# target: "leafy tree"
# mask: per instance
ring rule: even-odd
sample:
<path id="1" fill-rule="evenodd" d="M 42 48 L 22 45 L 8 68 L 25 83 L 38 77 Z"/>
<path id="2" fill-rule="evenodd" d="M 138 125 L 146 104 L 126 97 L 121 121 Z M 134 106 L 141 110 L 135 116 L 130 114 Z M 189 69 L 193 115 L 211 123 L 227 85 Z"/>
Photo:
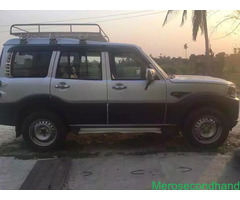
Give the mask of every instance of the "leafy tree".
<path id="1" fill-rule="evenodd" d="M 222 37 L 218 38 L 219 39 L 226 37 L 230 35 L 231 35 L 237 31 L 240 26 L 240 10 L 235 10 L 230 13 L 230 14 L 225 16 L 223 20 L 222 20 L 214 27 L 213 32 L 215 31 L 223 24 L 230 21 L 232 22 L 232 29 L 226 34 Z"/>

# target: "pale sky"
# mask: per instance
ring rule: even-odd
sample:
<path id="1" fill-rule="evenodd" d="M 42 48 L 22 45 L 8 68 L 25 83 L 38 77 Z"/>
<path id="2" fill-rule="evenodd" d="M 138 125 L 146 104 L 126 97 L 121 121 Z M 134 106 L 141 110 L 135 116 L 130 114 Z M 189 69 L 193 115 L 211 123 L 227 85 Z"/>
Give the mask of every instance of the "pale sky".
<path id="1" fill-rule="evenodd" d="M 173 15 L 166 26 L 162 27 L 163 22 L 166 14 L 166 10 L 151 10 L 145 11 L 141 10 L 109 11 L 93 11 L 80 10 L 78 11 L 0 11 L 0 47 L 2 48 L 3 43 L 14 36 L 9 35 L 9 29 L 11 24 L 18 23 L 45 23 L 57 21 L 57 23 L 98 23 L 109 36 L 111 42 L 117 42 L 137 44 L 148 54 L 152 54 L 153 56 L 157 56 L 161 54 L 167 56 L 176 57 L 180 56 L 185 58 L 185 53 L 183 47 L 186 42 L 188 45 L 188 55 L 195 54 L 204 54 L 205 50 L 204 43 L 204 38 L 200 31 L 196 42 L 192 41 L 191 11 L 188 11 L 188 17 L 184 26 L 180 27 L 181 19 L 181 14 L 174 16 Z M 220 39 L 219 38 L 225 35 L 232 29 L 232 25 L 230 22 L 222 25 L 217 31 L 212 34 L 212 30 L 217 23 L 224 19 L 224 17 L 232 11 L 209 11 L 208 20 L 208 24 L 211 47 L 214 53 L 224 52 L 231 53 L 234 47 L 240 47 L 239 32 L 230 36 Z"/>

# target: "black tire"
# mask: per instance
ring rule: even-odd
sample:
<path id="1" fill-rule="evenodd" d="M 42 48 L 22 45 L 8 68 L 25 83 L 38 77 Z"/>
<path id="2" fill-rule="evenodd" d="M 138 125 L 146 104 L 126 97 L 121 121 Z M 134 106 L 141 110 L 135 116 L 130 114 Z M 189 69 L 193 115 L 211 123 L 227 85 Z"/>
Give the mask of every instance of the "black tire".
<path id="1" fill-rule="evenodd" d="M 40 111 L 31 114 L 26 117 L 23 121 L 22 125 L 21 126 L 21 131 L 24 141 L 29 145 L 35 150 L 42 151 L 46 151 L 50 150 L 54 148 L 58 145 L 62 144 L 66 136 L 67 130 L 67 128 L 63 120 L 61 120 L 58 116 L 53 113 L 46 111 Z"/>
<path id="2" fill-rule="evenodd" d="M 210 148 L 214 148 L 224 143 L 227 138 L 229 133 L 229 129 L 226 117 L 223 114 L 223 113 L 218 110 L 208 107 L 203 107 L 195 110 L 190 113 L 187 117 L 183 125 L 183 134 L 186 140 L 190 143 L 196 146 L 201 147 Z"/>

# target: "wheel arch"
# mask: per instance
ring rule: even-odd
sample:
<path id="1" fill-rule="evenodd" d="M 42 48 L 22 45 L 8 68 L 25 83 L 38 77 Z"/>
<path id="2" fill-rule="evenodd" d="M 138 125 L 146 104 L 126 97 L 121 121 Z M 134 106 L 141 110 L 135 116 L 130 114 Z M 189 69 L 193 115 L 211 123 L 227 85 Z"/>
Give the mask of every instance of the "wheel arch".
<path id="1" fill-rule="evenodd" d="M 53 101 L 50 95 L 33 95 L 35 96 L 30 96 L 25 98 L 19 102 L 17 106 L 16 123 L 15 129 L 16 131 L 16 137 L 19 137 L 21 134 L 21 125 L 24 119 L 31 114 L 35 112 L 46 110 L 47 111 L 55 114 L 63 120 L 66 125 L 68 125 L 67 121 L 64 114 L 61 111 L 58 107 L 56 103 L 56 102 Z"/>
<path id="2" fill-rule="evenodd" d="M 215 109 L 223 113 L 226 113 L 227 109 L 225 105 L 224 104 L 219 102 L 213 101 L 209 100 L 211 101 L 202 101 L 192 105 L 191 106 L 187 108 L 186 112 L 184 113 L 180 122 L 181 128 L 184 123 L 187 117 L 194 111 L 198 109 L 204 108 L 208 108 Z"/>
<path id="3" fill-rule="evenodd" d="M 196 93 L 198 94 L 193 94 L 186 97 L 176 103 L 170 104 L 167 105 L 167 110 L 166 123 L 171 124 L 176 124 L 180 126 L 182 126 L 184 121 L 189 114 L 194 110 L 198 109 L 202 107 L 210 107 L 220 111 L 221 112 L 225 115 L 226 115 L 227 120 L 231 123 L 235 117 L 236 113 L 234 110 L 238 109 L 238 101 L 237 101 L 233 99 L 222 95 L 211 93 Z"/>

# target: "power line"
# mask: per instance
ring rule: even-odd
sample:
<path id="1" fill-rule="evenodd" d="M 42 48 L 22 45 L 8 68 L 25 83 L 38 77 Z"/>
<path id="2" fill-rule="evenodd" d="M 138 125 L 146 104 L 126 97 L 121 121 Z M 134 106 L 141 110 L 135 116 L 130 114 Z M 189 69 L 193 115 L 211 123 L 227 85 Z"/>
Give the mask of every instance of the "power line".
<path id="1" fill-rule="evenodd" d="M 94 23 L 105 22 L 117 20 L 127 19 L 132 18 L 141 17 L 145 16 L 159 14 L 168 12 L 166 11 L 160 11 L 158 12 L 149 13 L 145 14 L 132 16 L 119 18 L 107 19 L 108 20 L 95 21 Z M 1 31 L 0 34 L 3 33 L 9 32 L 7 31 Z M 60 22 L 64 22 L 62 21 L 57 21 Z M 27 29 L 30 30 L 34 30 L 32 29 Z M 51 27 L 49 28 L 53 28 L 55 27 Z M 50 27 L 45 27 L 48 28 Z M 115 14 L 114 16 L 116 16 Z M 95 18 L 97 18 L 96 16 Z M 94 22 L 90 22 L 92 23 Z M 42 29 L 44 29 L 43 27 Z"/>
<path id="2" fill-rule="evenodd" d="M 146 14 L 136 16 L 132 16 L 121 18 L 112 19 L 99 21 L 95 21 L 98 23 L 99 22 L 105 22 L 117 20 L 126 19 L 130 18 L 139 17 L 150 15 L 153 15 L 162 13 L 166 13 L 168 11 L 163 11 L 161 12 L 157 12 Z"/>
<path id="3" fill-rule="evenodd" d="M 61 20 L 50 21 L 42 22 L 43 23 L 49 23 L 62 22 L 73 21 L 82 20 L 86 20 L 100 18 L 110 17 L 117 16 L 125 15 L 134 14 L 146 12 L 151 12 L 151 10 L 146 10 L 144 11 L 138 11 L 125 13 L 115 14 L 107 15 L 92 17 L 88 17 L 75 19 Z M 8 27 L 12 25 L 3 25 L 1 26 L 0 27 L 1 28 Z"/>
<path id="4" fill-rule="evenodd" d="M 44 22 L 46 23 L 61 22 L 73 21 L 82 20 L 86 20 L 100 18 L 111 17 L 125 15 L 134 14 L 147 12 L 151 12 L 151 10 L 146 10 L 142 11 L 138 11 L 125 13 L 116 14 L 108 15 L 93 17 L 89 17 L 91 18 L 87 17 L 79 19 L 64 20 L 60 20 L 49 22 Z"/>

